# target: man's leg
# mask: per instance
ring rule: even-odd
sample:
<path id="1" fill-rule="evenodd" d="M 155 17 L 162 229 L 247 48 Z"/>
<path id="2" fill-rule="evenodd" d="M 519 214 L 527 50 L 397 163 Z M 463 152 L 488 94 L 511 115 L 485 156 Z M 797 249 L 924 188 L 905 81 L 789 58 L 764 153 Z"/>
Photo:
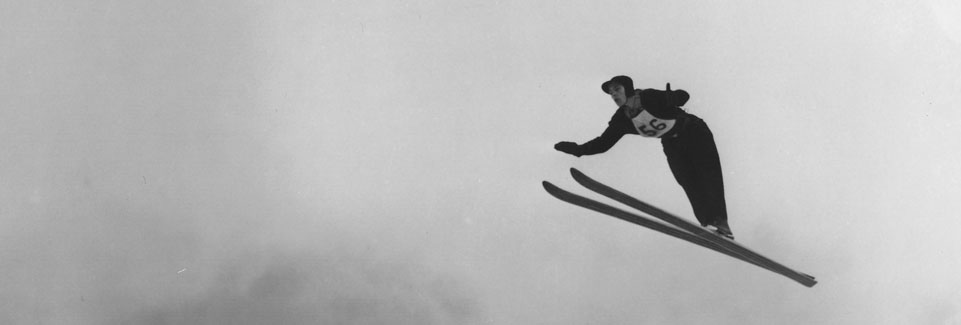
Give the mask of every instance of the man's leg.
<path id="1" fill-rule="evenodd" d="M 723 174 L 717 149 L 712 133 L 706 125 L 702 125 L 702 127 L 693 139 L 695 143 L 690 147 L 694 150 L 690 153 L 693 157 L 693 161 L 696 167 L 698 188 L 702 193 L 699 198 L 703 207 L 704 213 L 710 214 L 706 218 L 711 220 L 711 222 L 720 228 L 725 228 L 729 229 L 723 181 Z"/>
<path id="2" fill-rule="evenodd" d="M 663 142 L 664 151 L 670 168 L 675 179 L 685 192 L 692 207 L 695 216 L 702 226 L 712 223 L 713 219 L 711 216 L 710 205 L 706 204 L 708 198 L 708 194 L 700 183 L 698 175 L 698 167 L 691 158 L 688 151 L 691 144 L 680 139 L 669 139 Z"/>
<path id="3" fill-rule="evenodd" d="M 728 228 L 726 206 L 724 194 L 723 179 L 719 157 L 711 132 L 703 122 L 699 120 L 693 122 L 690 128 L 680 138 L 666 139 L 662 141 L 669 165 L 675 178 L 684 190 L 692 206 L 695 216 L 702 225 L 715 225 Z"/>

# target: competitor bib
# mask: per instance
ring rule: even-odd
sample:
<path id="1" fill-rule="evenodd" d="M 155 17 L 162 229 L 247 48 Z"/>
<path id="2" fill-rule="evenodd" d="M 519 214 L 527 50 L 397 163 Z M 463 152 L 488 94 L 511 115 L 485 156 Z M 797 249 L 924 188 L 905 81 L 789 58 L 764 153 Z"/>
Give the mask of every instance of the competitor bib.
<path id="1" fill-rule="evenodd" d="M 660 119 L 652 115 L 646 110 L 642 110 L 638 115 L 631 119 L 635 127 L 638 131 L 639 135 L 646 137 L 652 137 L 659 138 L 671 130 L 677 122 L 673 119 Z"/>
<path id="2" fill-rule="evenodd" d="M 628 109 L 625 111 L 640 135 L 646 137 L 652 137 L 657 138 L 662 136 L 671 130 L 676 125 L 676 120 L 672 119 L 661 119 L 656 117 L 651 114 L 641 106 L 639 96 L 633 96 L 627 101 Z"/>

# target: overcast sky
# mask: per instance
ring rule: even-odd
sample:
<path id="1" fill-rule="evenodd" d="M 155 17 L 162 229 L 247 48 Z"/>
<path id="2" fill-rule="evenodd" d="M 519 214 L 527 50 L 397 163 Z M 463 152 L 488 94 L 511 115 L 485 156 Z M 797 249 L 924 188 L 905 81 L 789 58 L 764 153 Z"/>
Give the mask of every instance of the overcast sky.
<path id="1" fill-rule="evenodd" d="M 961 324 L 961 217 L 961 6 L 953 1 L 670 1 L 528 1 L 523 4 L 485 1 L 71 1 L 0 1 L 0 324 L 701 324 Z M 685 196 L 671 176 L 658 141 L 629 135 L 606 154 L 578 158 L 553 151 L 555 141 L 585 142 L 601 134 L 615 107 L 598 85 L 620 73 L 632 76 L 638 88 L 663 88 L 667 82 L 692 94 L 686 110 L 705 119 L 714 132 L 724 169 L 731 226 L 742 244 L 819 279 L 813 289 L 732 258 L 553 199 L 540 188 L 542 179 L 587 195 L 567 174 L 570 166 L 660 207 L 694 220 Z"/>

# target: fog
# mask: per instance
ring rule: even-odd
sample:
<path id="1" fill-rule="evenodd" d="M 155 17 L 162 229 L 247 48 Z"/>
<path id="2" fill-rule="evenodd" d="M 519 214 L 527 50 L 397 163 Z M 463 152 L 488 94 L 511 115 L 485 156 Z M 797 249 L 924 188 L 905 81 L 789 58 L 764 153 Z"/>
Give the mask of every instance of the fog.
<path id="1" fill-rule="evenodd" d="M 731 324 L 945 324 L 961 322 L 961 281 L 958 277 L 961 177 L 961 6 L 948 1 L 707 3 L 703 2 L 529 2 L 524 4 L 472 1 L 355 2 L 141 1 L 24 2 L 0 1 L 0 153 L 0 323 L 17 324 L 696 324 L 709 322 Z M 694 219 L 684 194 L 672 178 L 658 141 L 627 136 L 606 154 L 576 158 L 552 150 L 556 141 L 586 142 L 602 132 L 615 107 L 598 85 L 621 73 L 632 76 L 638 88 L 662 88 L 666 82 L 692 93 L 686 109 L 706 120 L 714 132 L 724 168 L 731 225 L 740 243 L 820 280 L 812 289 L 735 259 L 551 198 L 540 186 L 542 179 L 601 200 L 569 179 L 571 166 L 668 211 Z"/>

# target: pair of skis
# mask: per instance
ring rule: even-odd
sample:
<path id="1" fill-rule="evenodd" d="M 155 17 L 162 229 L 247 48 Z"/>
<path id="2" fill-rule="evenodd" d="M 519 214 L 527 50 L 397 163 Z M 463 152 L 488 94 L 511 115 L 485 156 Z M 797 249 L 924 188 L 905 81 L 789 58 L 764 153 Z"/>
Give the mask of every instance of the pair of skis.
<path id="1" fill-rule="evenodd" d="M 814 277 L 794 270 L 757 253 L 731 240 L 674 215 L 648 204 L 592 179 L 576 169 L 571 168 L 571 173 L 574 179 L 586 188 L 666 222 L 666 224 L 566 191 L 546 181 L 543 182 L 544 189 L 553 196 L 563 201 L 621 219 L 718 252 L 782 275 L 808 287 L 814 286 L 817 282 Z"/>

